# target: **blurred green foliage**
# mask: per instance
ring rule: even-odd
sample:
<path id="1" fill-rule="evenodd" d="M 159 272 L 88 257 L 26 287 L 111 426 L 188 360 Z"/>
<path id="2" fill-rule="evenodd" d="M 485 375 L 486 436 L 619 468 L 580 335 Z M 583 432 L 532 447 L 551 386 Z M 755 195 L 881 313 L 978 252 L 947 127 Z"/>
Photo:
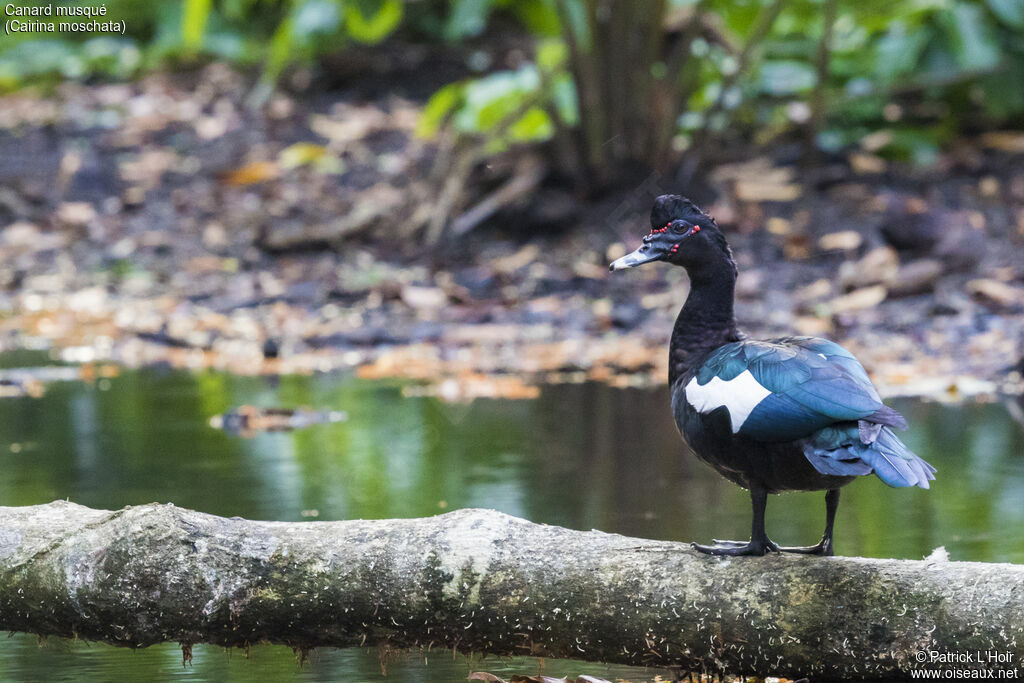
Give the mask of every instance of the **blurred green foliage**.
<path id="1" fill-rule="evenodd" d="M 448 120 L 457 132 L 464 135 L 485 134 L 490 151 L 500 151 L 512 144 L 547 140 L 553 135 L 555 128 L 552 112 L 563 125 L 575 126 L 579 116 L 571 75 L 565 70 L 566 52 L 564 42 L 554 39 L 538 40 L 535 61 L 527 63 L 514 70 L 499 70 L 482 77 L 450 84 L 437 91 L 426 104 L 417 131 L 423 137 L 433 137 Z"/>
<path id="2" fill-rule="evenodd" d="M 813 122 L 816 144 L 825 149 L 842 148 L 883 127 L 891 132 L 875 152 L 927 163 L 946 139 L 963 130 L 1021 124 L 1024 112 L 1024 0 L 675 0 L 644 5 L 646 11 L 664 11 L 668 33 L 646 66 L 657 83 L 680 87 L 681 99 L 673 108 L 674 130 L 666 143 L 683 150 L 696 138 L 724 131 L 758 131 L 762 138 Z M 563 21 L 572 22 L 580 54 L 617 47 L 594 45 L 585 25 L 594 0 L 184 0 L 174 3 L 109 0 L 108 18 L 127 22 L 128 36 L 18 33 L 0 37 L 0 91 L 81 78 L 128 79 L 145 70 L 204 59 L 223 59 L 261 69 L 266 83 L 275 83 L 290 66 L 313 63 L 321 55 L 386 40 L 398 32 L 415 41 L 443 43 L 478 42 L 490 31 L 514 30 L 534 39 L 533 59 L 512 69 L 496 71 L 440 89 L 427 104 L 419 132 L 429 136 L 449 124 L 458 135 L 489 137 L 489 149 L 545 140 L 595 114 L 580 108 L 575 88 L 579 77 L 566 46 Z M 827 8 L 833 17 L 824 69 L 820 52 Z M 689 40 L 684 58 L 673 64 L 670 52 L 683 35 Z M 767 32 L 759 33 L 764 15 L 772 16 Z"/>
<path id="3" fill-rule="evenodd" d="M 51 85 L 64 79 L 94 77 L 129 78 L 147 69 L 210 58 L 226 59 L 242 65 L 262 65 L 265 79 L 274 82 L 289 65 L 307 63 L 325 53 L 342 50 L 354 44 L 377 44 L 392 34 L 404 18 L 405 6 L 401 0 L 183 0 L 179 2 L 144 2 L 140 0 L 108 0 L 106 19 L 126 22 L 128 38 L 81 34 L 68 35 L 57 32 L 17 33 L 0 37 L 0 93 L 29 85 Z M 64 1 L 51 4 L 76 4 Z"/>
<path id="4" fill-rule="evenodd" d="M 935 159 L 941 144 L 960 131 L 1020 125 L 1024 122 L 1024 87 L 1008 86 L 1024 84 L 1024 0 L 869 0 L 861 2 L 836 1 L 821 92 L 824 125 L 814 133 L 819 148 L 838 149 L 884 127 L 889 131 L 875 151 L 884 156 L 927 163 Z M 807 123 L 818 82 L 826 0 L 789 0 L 778 3 L 778 13 L 764 38 L 756 38 L 759 17 L 774 4 L 771 0 L 725 1 L 676 0 L 668 5 L 667 15 L 683 14 L 688 22 L 701 13 L 703 28 L 689 46 L 689 55 L 679 73 L 668 75 L 686 84 L 674 144 L 686 148 L 694 135 L 741 129 L 769 134 Z M 497 119 L 486 114 L 495 110 L 514 111 L 516 101 L 534 100 L 536 106 L 550 113 L 549 101 L 570 126 L 580 117 L 562 42 L 545 37 L 537 40 L 534 64 L 441 89 L 427 105 L 422 128 L 426 134 L 436 130 L 450 112 L 456 131 L 487 134 Z M 530 115 L 534 123 L 524 141 L 553 131 L 550 119 Z M 582 16 L 588 0 L 565 0 L 566 17 Z M 658 54 L 648 66 L 658 76 L 665 72 L 668 54 Z M 501 78 L 507 87 L 488 87 L 490 102 L 476 87 L 484 83 L 495 86 Z M 552 60 L 553 42 L 563 49 L 562 58 Z M 499 3 L 477 2 L 477 9 Z M 540 72 L 550 77 L 523 76 Z"/>

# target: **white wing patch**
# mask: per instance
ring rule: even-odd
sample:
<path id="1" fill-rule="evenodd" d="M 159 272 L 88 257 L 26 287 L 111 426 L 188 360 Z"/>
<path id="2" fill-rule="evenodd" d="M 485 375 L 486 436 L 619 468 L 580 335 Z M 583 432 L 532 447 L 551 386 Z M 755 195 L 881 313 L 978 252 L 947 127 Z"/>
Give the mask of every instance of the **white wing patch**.
<path id="1" fill-rule="evenodd" d="M 758 383 L 749 370 L 746 370 L 728 382 L 716 376 L 706 384 L 700 385 L 695 376 L 686 386 L 685 393 L 687 402 L 702 414 L 723 406 L 727 408 L 730 416 L 733 433 L 737 433 L 756 406 L 772 392 Z"/>

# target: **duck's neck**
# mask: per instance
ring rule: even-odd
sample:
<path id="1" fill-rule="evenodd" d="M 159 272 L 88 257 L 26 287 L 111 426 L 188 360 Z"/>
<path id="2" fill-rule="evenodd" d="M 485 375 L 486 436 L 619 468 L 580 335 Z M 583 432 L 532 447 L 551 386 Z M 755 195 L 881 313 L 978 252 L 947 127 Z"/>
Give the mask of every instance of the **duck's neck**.
<path id="1" fill-rule="evenodd" d="M 677 379 L 699 365 L 711 351 L 726 343 L 741 340 L 743 336 L 736 326 L 734 315 L 734 292 L 736 276 L 735 267 L 730 259 L 726 267 L 715 267 L 690 272 L 691 289 L 685 303 L 676 320 L 671 337 L 669 367 L 669 385 L 674 386 Z"/>

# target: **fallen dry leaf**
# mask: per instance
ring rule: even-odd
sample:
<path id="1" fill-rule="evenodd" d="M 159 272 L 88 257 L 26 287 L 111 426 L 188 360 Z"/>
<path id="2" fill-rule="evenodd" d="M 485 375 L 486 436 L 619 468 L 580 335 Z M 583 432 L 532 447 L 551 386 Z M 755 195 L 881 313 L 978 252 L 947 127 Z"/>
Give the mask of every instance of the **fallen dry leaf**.
<path id="1" fill-rule="evenodd" d="M 503 679 L 493 674 L 486 672 L 471 672 L 467 678 L 467 680 L 474 681 L 484 681 L 490 683 L 506 683 L 505 679 Z"/>
<path id="2" fill-rule="evenodd" d="M 872 154 L 853 152 L 849 154 L 849 163 L 854 172 L 859 175 L 880 174 L 886 170 L 886 165 L 884 159 Z"/>
<path id="3" fill-rule="evenodd" d="M 279 170 L 277 163 L 269 161 L 260 161 L 248 164 L 226 173 L 222 177 L 222 181 L 227 184 L 233 186 L 241 186 L 259 183 L 274 179 L 278 176 Z"/>
<path id="4" fill-rule="evenodd" d="M 810 240 L 808 236 L 803 234 L 794 234 L 786 236 L 783 246 L 783 253 L 788 260 L 802 260 L 808 258 L 811 252 Z"/>
<path id="5" fill-rule="evenodd" d="M 412 308 L 420 310 L 425 309 L 429 310 L 438 309 L 446 305 L 448 301 L 448 297 L 445 291 L 439 287 L 435 287 L 411 285 L 405 285 L 401 291 L 401 297 L 403 301 Z"/>
<path id="6" fill-rule="evenodd" d="M 831 319 L 811 316 L 798 316 L 793 320 L 792 327 L 799 335 L 816 336 L 826 336 L 832 334 L 833 330 Z"/>
<path id="7" fill-rule="evenodd" d="M 864 136 L 860 141 L 861 148 L 869 152 L 875 152 L 885 147 L 891 143 L 893 139 L 893 132 L 890 130 L 880 130 Z"/>
<path id="8" fill-rule="evenodd" d="M 305 166 L 312 166 L 322 173 L 341 173 L 345 167 L 342 161 L 331 153 L 326 147 L 314 143 L 300 142 L 283 149 L 279 155 L 278 162 L 283 169 L 290 169 Z"/>
<path id="9" fill-rule="evenodd" d="M 732 182 L 735 195 L 738 199 L 751 202 L 770 201 L 792 201 L 802 196 L 802 188 L 793 182 L 794 172 L 790 167 L 775 167 L 769 159 L 762 157 L 747 162 L 721 165 L 712 172 L 712 180 L 716 182 Z"/>
<path id="10" fill-rule="evenodd" d="M 802 189 L 799 185 L 791 183 L 778 184 L 758 181 L 737 181 L 734 187 L 735 193 L 738 199 L 751 202 L 774 201 L 786 202 L 798 199 L 802 194 Z"/>
<path id="11" fill-rule="evenodd" d="M 1000 183 L 998 179 L 992 176 L 985 176 L 980 180 L 978 185 L 979 193 L 982 197 L 993 198 L 998 196 L 1000 191 Z"/>
<path id="12" fill-rule="evenodd" d="M 858 260 L 844 262 L 840 267 L 838 275 L 841 286 L 848 291 L 877 284 L 887 284 L 895 278 L 899 269 L 899 258 L 895 249 L 887 246 L 874 248 Z"/>
<path id="13" fill-rule="evenodd" d="M 796 291 L 796 296 L 797 300 L 803 303 L 819 300 L 829 296 L 833 293 L 833 288 L 831 280 L 821 278 L 809 284 Z"/>
<path id="14" fill-rule="evenodd" d="M 491 266 L 495 272 L 510 274 L 527 265 L 533 263 L 536 259 L 540 252 L 540 248 L 535 244 L 531 244 L 526 245 L 511 255 L 497 258 L 491 262 Z"/>
<path id="15" fill-rule="evenodd" d="M 766 223 L 766 228 L 769 233 L 777 235 L 789 235 L 792 231 L 792 225 L 790 221 L 784 218 L 778 217 L 770 217 Z"/>
<path id="16" fill-rule="evenodd" d="M 933 290 L 938 280 L 944 272 L 944 268 L 941 262 L 935 259 L 918 259 L 900 267 L 895 275 L 889 283 L 890 292 L 891 296 L 910 296 L 929 292 Z"/>
<path id="17" fill-rule="evenodd" d="M 87 202 L 65 202 L 58 206 L 56 212 L 56 216 L 60 222 L 73 226 L 82 226 L 95 219 L 97 214 L 93 205 Z"/>
<path id="18" fill-rule="evenodd" d="M 1024 288 L 1016 287 L 994 279 L 983 278 L 970 280 L 965 287 L 968 293 L 983 300 L 1005 308 L 1009 308 L 1019 305 L 1024 305 Z"/>
<path id="19" fill-rule="evenodd" d="M 478 373 L 467 373 L 427 385 L 415 386 L 407 386 L 403 388 L 403 395 L 408 397 L 417 396 L 430 396 L 438 398 L 447 403 L 469 403 L 479 398 L 517 400 L 534 399 L 540 397 L 540 388 L 526 383 L 519 377 L 503 375 L 491 376 Z"/>
<path id="20" fill-rule="evenodd" d="M 979 137 L 982 145 L 988 148 L 1011 153 L 1024 153 L 1024 133 L 1008 131 L 988 132 Z"/>
<path id="21" fill-rule="evenodd" d="M 851 230 L 842 231 L 825 234 L 819 238 L 819 248 L 829 251 L 833 250 L 850 251 L 857 249 L 862 244 L 863 240 L 862 236 L 858 232 Z"/>
<path id="22" fill-rule="evenodd" d="M 280 165 L 284 168 L 292 168 L 317 162 L 323 158 L 328 154 L 327 149 L 321 145 L 305 142 L 300 142 L 292 145 L 282 150 L 278 157 Z"/>
<path id="23" fill-rule="evenodd" d="M 845 295 L 836 298 L 829 302 L 829 309 L 833 314 L 837 314 L 874 307 L 885 300 L 888 293 L 886 288 L 882 284 L 855 290 Z"/>

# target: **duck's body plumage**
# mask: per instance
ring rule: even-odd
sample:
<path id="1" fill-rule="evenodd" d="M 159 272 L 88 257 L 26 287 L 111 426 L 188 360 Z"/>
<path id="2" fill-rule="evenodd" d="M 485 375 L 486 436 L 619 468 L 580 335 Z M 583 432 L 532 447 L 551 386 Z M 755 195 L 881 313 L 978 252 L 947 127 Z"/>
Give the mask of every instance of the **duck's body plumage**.
<path id="1" fill-rule="evenodd" d="M 639 249 L 611 264 L 612 271 L 660 259 L 687 268 L 691 289 L 674 327 L 670 347 L 669 379 L 673 415 L 682 435 L 695 454 L 729 480 L 751 491 L 754 513 L 750 543 L 727 542 L 695 548 L 711 554 L 764 554 L 767 550 L 831 554 L 833 524 L 840 488 L 860 476 L 874 473 L 890 486 L 928 488 L 935 469 L 908 449 L 891 430 L 908 426 L 901 415 L 883 403 L 864 368 L 849 351 L 832 341 L 811 337 L 789 337 L 770 340 L 750 340 L 737 328 L 732 310 L 736 267 L 727 243 L 713 220 L 685 198 L 667 194 L 657 199 L 651 218 L 652 231 Z M 827 525 L 822 542 L 806 548 L 779 548 L 763 531 L 766 493 L 826 490 Z"/>

